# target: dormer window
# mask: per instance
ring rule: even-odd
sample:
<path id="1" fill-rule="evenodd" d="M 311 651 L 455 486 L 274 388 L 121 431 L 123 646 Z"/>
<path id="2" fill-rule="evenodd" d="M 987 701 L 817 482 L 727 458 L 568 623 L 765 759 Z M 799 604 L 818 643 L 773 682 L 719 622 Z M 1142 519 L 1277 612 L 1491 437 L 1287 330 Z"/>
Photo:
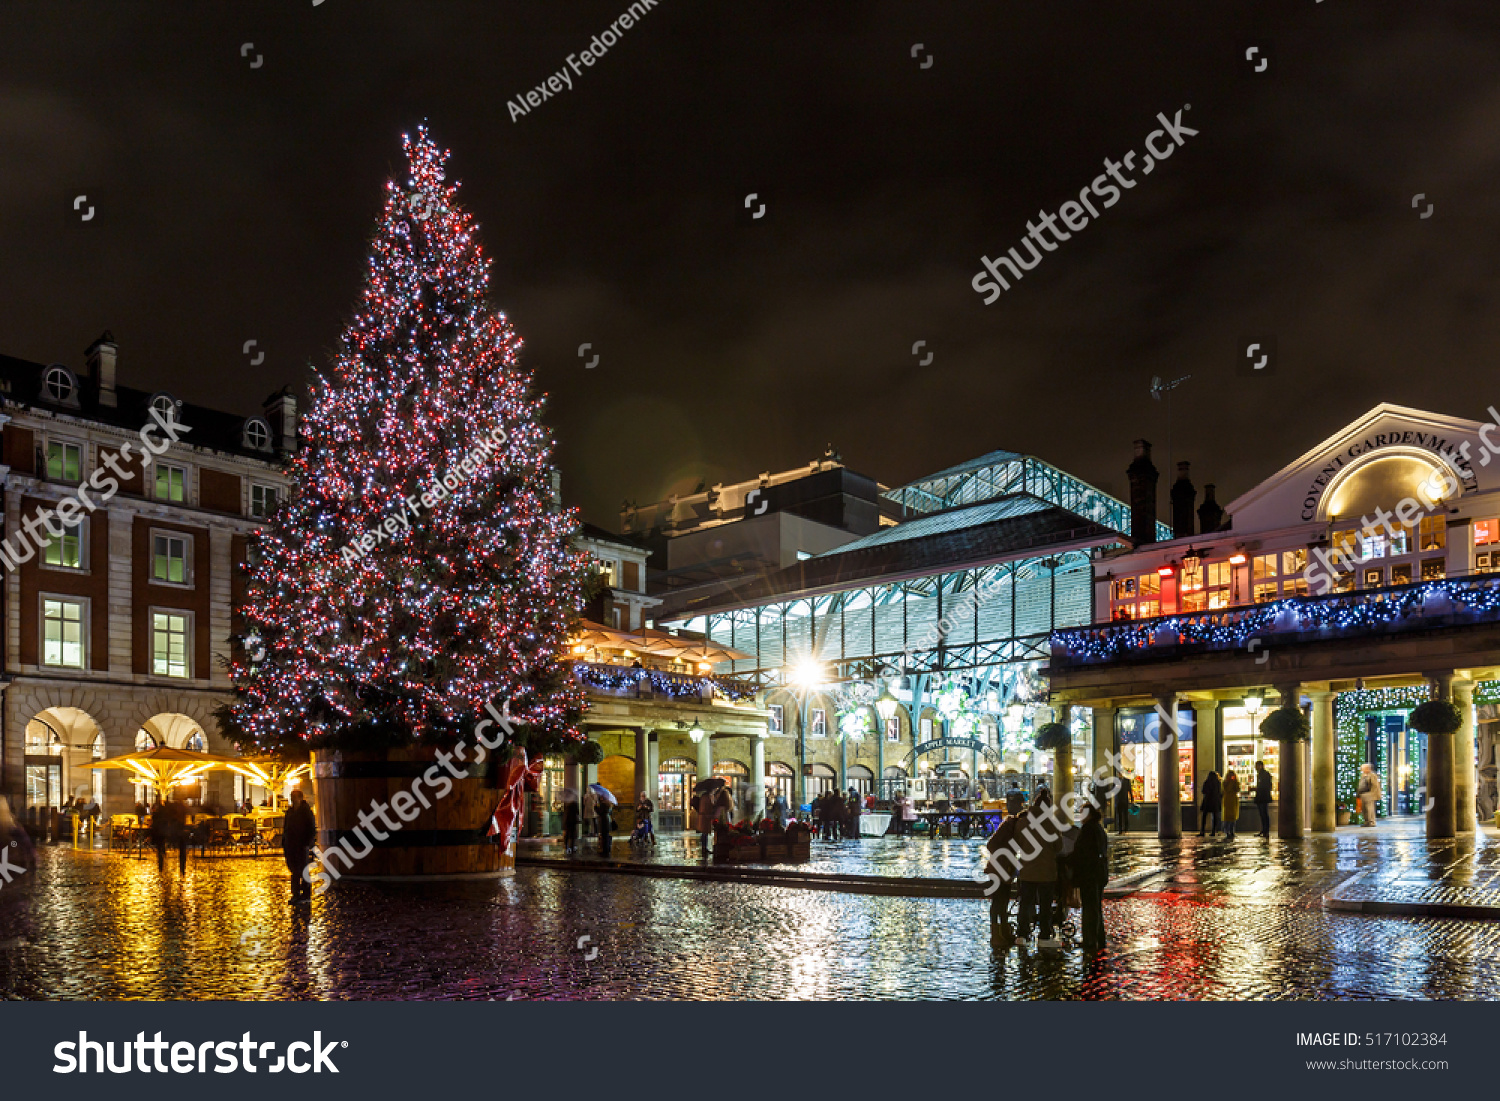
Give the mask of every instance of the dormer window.
<path id="1" fill-rule="evenodd" d="M 243 445 L 248 449 L 260 451 L 271 451 L 272 434 L 269 426 L 265 420 L 257 417 L 253 417 L 246 420 L 243 430 Z"/>
<path id="2" fill-rule="evenodd" d="M 151 398 L 150 407 L 163 421 L 170 423 L 178 422 L 178 413 L 183 402 L 172 398 L 169 394 L 162 392 Z"/>
<path id="3" fill-rule="evenodd" d="M 43 381 L 43 391 L 48 400 L 61 404 L 76 404 L 77 384 L 72 372 L 62 365 L 53 365 L 46 370 Z"/>

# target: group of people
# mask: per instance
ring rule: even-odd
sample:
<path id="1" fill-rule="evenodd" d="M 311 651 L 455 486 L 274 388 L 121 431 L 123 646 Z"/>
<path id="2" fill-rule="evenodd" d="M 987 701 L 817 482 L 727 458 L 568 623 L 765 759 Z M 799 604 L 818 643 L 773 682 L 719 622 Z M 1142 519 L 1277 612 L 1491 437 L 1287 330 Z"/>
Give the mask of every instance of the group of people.
<path id="1" fill-rule="evenodd" d="M 819 829 L 823 840 L 832 841 L 860 837 L 860 818 L 863 807 L 861 798 L 857 790 L 851 787 L 846 795 L 836 790 L 829 790 L 818 796 L 812 802 L 812 812 L 815 826 Z"/>
<path id="2" fill-rule="evenodd" d="M 580 834 L 584 827 L 589 827 L 589 832 L 597 834 L 599 841 L 599 855 L 606 857 L 611 856 L 613 828 L 613 803 L 599 796 L 589 787 L 580 799 L 571 789 L 564 790 L 561 797 L 565 852 L 570 855 L 577 853 L 580 842 Z M 640 798 L 648 807 L 647 814 L 654 810 L 654 806 L 643 791 Z M 637 815 L 642 810 L 638 802 Z"/>
<path id="3" fill-rule="evenodd" d="M 1198 836 L 1217 836 L 1221 827 L 1226 839 L 1235 840 L 1241 809 L 1241 782 L 1233 769 L 1228 769 L 1222 780 L 1216 770 L 1210 770 L 1201 787 Z M 1270 805 L 1272 801 L 1273 780 L 1263 761 L 1257 761 L 1255 765 L 1253 800 L 1259 814 L 1261 838 L 1270 838 Z"/>
<path id="4" fill-rule="evenodd" d="M 714 822 L 719 821 L 729 825 L 736 820 L 736 806 L 733 796 L 727 785 L 706 788 L 696 798 L 695 807 L 700 838 L 700 849 L 703 856 L 707 857 L 710 853 Z"/>
<path id="5" fill-rule="evenodd" d="M 1103 895 L 1108 879 L 1109 840 L 1105 829 L 1103 803 L 1090 799 L 1082 823 L 1074 824 L 1054 808 L 1050 791 L 1039 788 L 1029 807 L 1019 792 L 1008 793 L 1004 818 L 985 844 L 987 877 L 991 882 L 990 917 L 992 929 L 1006 941 L 1028 941 L 1039 924 L 1039 947 L 1057 947 L 1061 943 L 1054 937 L 1076 890 L 1082 915 L 1081 942 L 1085 952 L 1104 950 Z M 1011 898 L 1019 893 L 1017 924 L 1012 928 L 1009 919 Z"/>

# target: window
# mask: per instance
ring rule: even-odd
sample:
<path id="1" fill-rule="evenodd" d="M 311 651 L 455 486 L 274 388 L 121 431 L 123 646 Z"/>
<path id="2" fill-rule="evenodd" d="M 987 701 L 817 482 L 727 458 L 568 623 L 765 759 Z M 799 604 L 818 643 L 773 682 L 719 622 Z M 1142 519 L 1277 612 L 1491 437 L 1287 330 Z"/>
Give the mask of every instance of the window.
<path id="1" fill-rule="evenodd" d="M 788 765 L 778 762 L 767 762 L 765 782 L 770 791 L 770 800 L 774 800 L 778 796 L 782 796 L 790 807 L 795 803 L 793 787 L 794 777 L 793 769 Z"/>
<path id="2" fill-rule="evenodd" d="M 48 479 L 69 482 L 81 482 L 82 452 L 80 444 L 51 440 L 47 444 L 46 463 L 46 475 Z"/>
<path id="3" fill-rule="evenodd" d="M 43 597 L 43 665 L 81 669 L 85 667 L 84 605 L 83 601 Z"/>
<path id="4" fill-rule="evenodd" d="M 784 719 L 783 706 L 778 704 L 772 704 L 767 706 L 769 711 L 768 730 L 771 735 L 780 736 L 784 733 Z"/>
<path id="5" fill-rule="evenodd" d="M 1367 560 L 1386 556 L 1389 540 L 1387 534 L 1377 529 L 1372 533 L 1362 535 L 1360 540 L 1362 560 Z"/>
<path id="6" fill-rule="evenodd" d="M 1305 568 L 1307 560 L 1307 551 L 1306 548 L 1282 552 L 1282 571 L 1283 576 L 1299 573 Z"/>
<path id="7" fill-rule="evenodd" d="M 1213 609 L 1228 607 L 1230 602 L 1230 587 L 1232 576 L 1232 565 L 1227 561 L 1213 562 L 1207 565 L 1207 586 L 1208 608 Z"/>
<path id="8" fill-rule="evenodd" d="M 599 565 L 601 578 L 604 584 L 611 588 L 615 587 L 617 578 L 617 563 L 613 560 L 599 559 Z"/>
<path id="9" fill-rule="evenodd" d="M 73 396 L 76 389 L 76 385 L 72 373 L 60 365 L 51 367 L 47 371 L 44 378 L 44 387 L 47 397 L 56 402 L 61 403 L 68 402 Z"/>
<path id="10" fill-rule="evenodd" d="M 1428 551 L 1444 549 L 1446 545 L 1446 517 L 1442 515 L 1422 517 L 1420 523 L 1419 547 L 1421 551 Z M 1427 562 L 1423 566 L 1425 580 Z"/>
<path id="11" fill-rule="evenodd" d="M 250 511 L 252 516 L 258 518 L 266 518 L 270 516 L 278 503 L 279 495 L 276 487 L 267 485 L 252 484 Z"/>
<path id="12" fill-rule="evenodd" d="M 810 710 L 810 738 L 827 738 L 827 723 L 825 710 L 820 708 Z"/>
<path id="13" fill-rule="evenodd" d="M 188 554 L 189 540 L 184 536 L 153 534 L 153 558 L 152 577 L 154 581 L 186 585 L 189 581 Z"/>
<path id="14" fill-rule="evenodd" d="M 1473 541 L 1476 546 L 1500 542 L 1500 520 L 1494 519 L 1474 521 L 1472 526 L 1473 534 Z"/>
<path id="15" fill-rule="evenodd" d="M 1381 568 L 1364 568 L 1361 587 L 1366 589 L 1382 587 L 1384 583 L 1384 570 Z"/>
<path id="16" fill-rule="evenodd" d="M 1409 584 L 1412 580 L 1412 564 L 1408 563 L 1392 564 L 1391 571 L 1391 585 Z"/>
<path id="17" fill-rule="evenodd" d="M 886 721 L 885 728 L 885 734 L 887 742 L 900 742 L 901 733 L 901 727 L 899 715 L 894 714 Z"/>
<path id="18" fill-rule="evenodd" d="M 1421 564 L 1421 576 L 1423 581 L 1428 581 L 1442 579 L 1445 575 L 1445 560 L 1441 558 L 1424 559 Z"/>
<path id="19" fill-rule="evenodd" d="M 1160 575 L 1152 573 L 1115 580 L 1113 591 L 1115 603 L 1114 619 L 1150 618 L 1159 614 Z"/>
<path id="20" fill-rule="evenodd" d="M 1332 564 L 1339 567 L 1345 567 L 1353 557 L 1357 532 L 1352 529 L 1336 532 L 1333 538 L 1333 549 L 1331 557 Z"/>
<path id="21" fill-rule="evenodd" d="M 184 468 L 159 463 L 156 469 L 155 499 L 176 502 L 185 502 L 186 472 Z"/>
<path id="22" fill-rule="evenodd" d="M 1252 572 L 1253 580 L 1257 582 L 1268 579 L 1274 580 L 1278 574 L 1278 554 L 1272 553 L 1264 555 L 1257 555 L 1253 560 L 1253 568 Z"/>
<path id="23" fill-rule="evenodd" d="M 243 436 L 244 443 L 247 448 L 255 450 L 269 451 L 271 447 L 271 430 L 265 421 L 259 418 L 251 418 L 245 422 Z"/>
<path id="24" fill-rule="evenodd" d="M 189 674 L 187 650 L 188 638 L 188 617 L 185 613 L 171 612 L 152 612 L 152 642 L 153 664 L 152 671 L 155 675 L 186 678 Z"/>
<path id="25" fill-rule="evenodd" d="M 1278 597 L 1278 588 L 1276 582 L 1255 582 L 1253 596 L 1255 603 L 1274 602 Z"/>
<path id="26" fill-rule="evenodd" d="M 82 521 L 73 525 L 64 527 L 60 535 L 48 539 L 43 554 L 43 562 L 48 566 L 70 569 L 84 569 L 83 553 Z"/>

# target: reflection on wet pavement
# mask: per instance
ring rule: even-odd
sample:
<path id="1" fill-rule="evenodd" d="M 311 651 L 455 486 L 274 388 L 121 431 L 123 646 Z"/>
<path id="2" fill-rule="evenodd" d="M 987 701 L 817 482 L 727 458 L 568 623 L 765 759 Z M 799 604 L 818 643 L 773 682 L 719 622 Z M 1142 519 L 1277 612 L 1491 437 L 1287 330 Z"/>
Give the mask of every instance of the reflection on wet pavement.
<path id="1" fill-rule="evenodd" d="M 1105 905 L 1111 949 L 1101 957 L 1000 949 L 987 936 L 987 904 L 965 899 L 885 897 L 733 883 L 679 881 L 574 869 L 525 868 L 512 880 L 407 887 L 342 884 L 310 905 L 291 907 L 285 867 L 273 860 L 194 861 L 186 878 L 158 875 L 154 862 L 44 848 L 24 912 L 26 925 L 0 931 L 0 991 L 9 997 L 81 999 L 487 999 L 780 998 L 1488 999 L 1500 988 L 1500 924 L 1324 913 L 1321 893 L 1361 869 L 1385 878 L 1495 883 L 1500 848 L 1491 834 L 1473 842 L 1430 846 L 1408 832 L 1371 831 L 1302 843 L 1128 840 L 1116 846 L 1114 874 L 1159 866 L 1133 896 Z M 980 842 L 928 842 L 901 855 L 887 839 L 871 839 L 815 855 L 819 867 L 865 874 L 966 875 Z"/>

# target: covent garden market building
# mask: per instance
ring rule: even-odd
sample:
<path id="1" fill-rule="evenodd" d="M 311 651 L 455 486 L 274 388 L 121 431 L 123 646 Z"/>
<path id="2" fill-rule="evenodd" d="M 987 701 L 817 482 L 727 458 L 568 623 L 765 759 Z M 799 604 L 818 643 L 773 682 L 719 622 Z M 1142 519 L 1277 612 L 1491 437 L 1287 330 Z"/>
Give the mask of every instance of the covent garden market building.
<path id="1" fill-rule="evenodd" d="M 1031 744 L 1037 726 L 1056 717 L 1073 727 L 1075 768 L 1118 767 L 1132 788 L 1130 827 L 1171 836 L 1196 826 L 1193 799 L 1208 771 L 1234 769 L 1248 788 L 1256 760 L 1270 769 L 1282 833 L 1333 830 L 1353 807 L 1361 764 L 1371 762 L 1384 781 L 1380 817 L 1428 815 L 1430 834 L 1470 831 L 1495 809 L 1494 703 L 1500 699 L 1500 426 L 1382 404 L 1221 509 L 1210 495 L 1199 508 L 1184 465 L 1170 491 L 1172 525 L 1156 521 L 1157 474 L 1143 440 L 1130 468 L 1132 507 L 1035 458 L 999 451 L 885 493 L 906 520 L 793 565 L 667 603 L 657 621 L 754 656 L 726 664 L 718 672 L 765 685 L 770 716 L 765 779 L 801 802 L 830 787 L 954 797 L 1034 780 L 1052 766 Z M 1422 734 L 1406 723 L 1415 705 L 1434 696 L 1459 703 L 1464 725 L 1454 735 Z M 1311 740 L 1279 744 L 1262 737 L 1261 722 L 1282 702 L 1296 703 L 1310 718 Z"/>

